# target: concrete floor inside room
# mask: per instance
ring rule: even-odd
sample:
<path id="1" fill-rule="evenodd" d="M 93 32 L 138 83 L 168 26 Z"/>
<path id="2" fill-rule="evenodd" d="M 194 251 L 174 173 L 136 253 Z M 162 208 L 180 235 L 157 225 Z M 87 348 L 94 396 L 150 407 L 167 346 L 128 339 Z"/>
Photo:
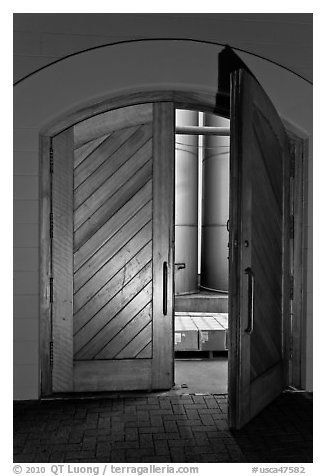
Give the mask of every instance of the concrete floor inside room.
<path id="1" fill-rule="evenodd" d="M 179 351 L 176 345 L 175 360 L 175 385 L 172 391 L 175 394 L 228 394 L 228 351 L 203 352 Z M 206 290 L 201 289 L 196 292 L 175 296 L 175 307 L 176 315 L 185 314 L 185 318 L 192 316 L 196 313 L 226 313 L 228 312 L 228 295 L 224 293 L 211 292 Z"/>
<path id="2" fill-rule="evenodd" d="M 228 360 L 227 353 L 220 353 L 222 354 L 211 359 L 207 358 L 196 358 L 192 359 L 180 358 L 175 359 L 175 390 L 180 394 L 193 394 L 197 393 L 202 394 L 228 394 Z"/>

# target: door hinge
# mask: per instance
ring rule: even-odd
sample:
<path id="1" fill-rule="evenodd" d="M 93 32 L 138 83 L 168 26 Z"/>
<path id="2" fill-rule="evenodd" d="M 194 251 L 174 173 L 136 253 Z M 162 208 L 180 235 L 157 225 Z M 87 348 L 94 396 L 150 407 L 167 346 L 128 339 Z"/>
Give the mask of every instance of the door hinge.
<path id="1" fill-rule="evenodd" d="M 290 239 L 294 239 L 294 227 L 295 223 L 294 219 L 294 215 L 292 215 L 294 214 L 290 215 L 290 224 L 289 229 Z"/>
<path id="2" fill-rule="evenodd" d="M 290 277 L 290 300 L 293 301 L 294 297 L 294 278 L 292 274 Z"/>
<path id="3" fill-rule="evenodd" d="M 290 177 L 294 178 L 295 174 L 295 169 L 296 157 L 294 145 L 292 148 L 291 146 L 290 159 Z"/>
<path id="4" fill-rule="evenodd" d="M 53 367 L 53 341 L 50 341 L 49 356 L 49 360 L 51 370 Z"/>
<path id="5" fill-rule="evenodd" d="M 51 276 L 49 285 L 50 293 L 50 303 L 53 303 L 53 277 L 52 278 Z"/>
<path id="6" fill-rule="evenodd" d="M 293 338 L 291 335 L 290 342 L 289 355 L 289 359 L 292 360 L 293 360 Z"/>
<path id="7" fill-rule="evenodd" d="M 52 140 L 51 141 L 49 152 L 50 164 L 50 174 L 53 174 L 53 155 L 54 155 L 53 151 Z"/>

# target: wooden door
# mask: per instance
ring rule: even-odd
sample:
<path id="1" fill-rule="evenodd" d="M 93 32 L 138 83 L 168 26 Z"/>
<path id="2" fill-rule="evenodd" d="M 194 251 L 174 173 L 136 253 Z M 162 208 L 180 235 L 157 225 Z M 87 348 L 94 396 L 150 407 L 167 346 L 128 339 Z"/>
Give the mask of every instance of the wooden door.
<path id="1" fill-rule="evenodd" d="M 53 224 L 52 254 L 53 296 L 52 313 L 53 351 L 52 392 L 129 390 L 144 389 L 165 389 L 173 386 L 173 325 L 172 321 L 173 263 L 173 190 L 174 146 L 174 108 L 172 103 L 158 103 L 126 107 L 95 116 L 68 129 L 53 139 L 53 157 L 52 202 Z"/>
<path id="2" fill-rule="evenodd" d="M 289 303 L 289 191 L 289 151 L 287 137 L 281 121 L 269 99 L 255 79 L 247 71 L 239 70 L 232 74 L 231 103 L 231 145 L 230 214 L 231 218 L 230 243 L 230 335 L 231 339 L 229 369 L 230 427 L 241 428 L 283 391 L 286 383 L 287 326 L 290 318 Z"/>

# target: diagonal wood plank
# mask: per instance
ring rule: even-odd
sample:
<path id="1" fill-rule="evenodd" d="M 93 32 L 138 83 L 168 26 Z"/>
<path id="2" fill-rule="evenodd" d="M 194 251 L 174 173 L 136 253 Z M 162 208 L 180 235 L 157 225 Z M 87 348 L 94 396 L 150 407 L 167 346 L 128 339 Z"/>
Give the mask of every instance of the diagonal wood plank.
<path id="1" fill-rule="evenodd" d="M 127 201 L 111 216 L 108 219 L 101 227 L 94 232 L 86 242 L 82 244 L 79 248 L 75 247 L 74 252 L 74 262 L 75 270 L 79 269 L 81 265 L 87 261 L 90 257 L 116 234 L 118 230 L 144 207 L 152 199 L 152 181 L 148 181 Z"/>
<path id="2" fill-rule="evenodd" d="M 261 278 L 263 278 L 267 284 L 266 288 L 269 287 L 269 289 L 275 289 L 276 294 L 281 298 L 282 292 L 282 287 L 277 285 L 274 278 L 278 278 L 279 274 L 282 270 L 282 263 L 277 263 L 277 253 L 281 256 L 281 252 L 276 245 L 270 247 L 263 243 L 256 242 L 253 246 L 253 250 L 258 253 L 255 257 L 256 257 L 254 264 L 255 264 L 255 268 L 260 267 L 260 263 L 265 263 L 261 269 Z M 276 253 L 273 253 L 275 250 L 276 249 Z"/>
<path id="3" fill-rule="evenodd" d="M 136 167 L 143 162 L 142 157 L 150 158 L 151 154 L 151 144 L 152 130 L 150 126 L 139 127 L 112 155 L 100 154 L 101 164 L 74 190 L 74 205 L 75 211 L 79 207 L 92 195 L 99 189 L 101 190 L 108 179 L 115 175 L 115 180 L 117 180 L 117 176 L 123 175 L 126 170 L 131 167 L 130 163 L 138 160 Z M 92 164 L 91 160 L 87 160 L 87 164 Z M 110 145 L 110 139 L 107 144 Z"/>
<path id="4" fill-rule="evenodd" d="M 256 300 L 255 307 L 255 330 L 251 337 L 251 343 L 252 347 L 251 352 L 251 381 L 258 375 L 264 372 L 265 368 L 270 368 L 282 358 L 282 346 L 279 337 L 282 327 L 281 306 L 281 302 L 276 301 L 273 290 L 267 290 L 267 286 L 261 286 L 260 282 L 264 282 L 263 278 L 259 282 L 260 274 L 258 269 L 256 273 L 257 277 L 256 291 L 257 295 L 263 296 L 265 300 L 269 302 L 268 310 L 261 300 Z M 263 354 L 264 359 L 261 358 Z"/>
<path id="5" fill-rule="evenodd" d="M 128 262 L 124 264 L 124 261 L 130 257 L 125 254 L 123 260 L 113 263 L 112 264 L 113 269 L 120 268 L 117 273 L 112 276 L 111 263 L 108 267 L 108 275 L 105 279 L 105 285 L 99 289 L 98 288 L 101 284 L 96 280 L 93 284 L 95 288 L 92 292 L 91 298 L 80 308 L 78 310 L 74 315 L 74 335 L 76 333 L 117 294 L 121 291 L 122 287 L 126 285 L 142 268 L 150 262 L 152 258 L 152 254 L 151 250 L 152 244 L 150 242 L 143 248 L 132 258 Z M 89 289 L 84 290 L 82 289 L 83 293 L 82 300 L 85 301 L 85 294 L 90 292 Z"/>
<path id="6" fill-rule="evenodd" d="M 255 293 L 257 297 L 255 301 L 255 331 L 251 337 L 250 374 L 251 381 L 276 364 L 282 357 L 282 349 L 279 337 L 282 333 L 282 242 L 279 237 L 282 236 L 282 206 L 283 198 L 282 183 L 279 179 L 282 175 L 282 157 L 277 146 L 278 140 L 263 115 L 256 109 L 254 114 L 255 120 L 253 126 L 254 138 L 252 145 L 255 154 L 259 155 L 261 159 L 255 166 L 255 182 L 254 199 L 252 205 L 252 232 L 256 238 L 252 244 L 252 266 L 255 271 L 256 282 Z M 268 204 L 268 220 L 266 220 L 266 207 L 261 207 L 262 203 Z M 268 302 L 268 308 L 262 304 Z"/>
<path id="7" fill-rule="evenodd" d="M 75 145 L 78 147 L 85 142 L 109 132 L 121 129 L 127 125 L 131 126 L 135 125 L 144 124 L 152 121 L 153 109 L 153 105 L 150 103 L 122 107 L 104 112 L 91 117 L 90 118 L 76 124 L 74 128 L 74 137 Z"/>
<path id="8" fill-rule="evenodd" d="M 86 143 L 78 148 L 75 148 L 74 153 L 74 168 L 78 167 L 97 147 L 111 135 L 111 132 L 110 134 L 106 134 L 90 141 Z"/>
<path id="9" fill-rule="evenodd" d="M 152 223 L 149 221 L 132 238 L 115 253 L 112 256 L 97 272 L 96 270 L 93 276 L 80 288 L 75 292 L 74 299 L 74 312 L 78 312 L 95 294 L 95 293 L 103 288 L 125 264 L 128 260 L 133 258 L 144 247 L 146 247 L 145 253 L 150 252 L 151 254 L 152 240 Z"/>
<path id="10" fill-rule="evenodd" d="M 95 355 L 95 359 L 112 359 L 130 343 L 134 341 L 139 334 L 147 325 L 151 323 L 152 315 L 152 307 L 150 302 L 148 305 L 137 314 L 110 340 L 106 343 L 104 347 Z M 133 358 L 137 352 L 134 349 L 133 353 L 130 346 L 129 349 L 129 355 L 125 354 L 125 358 Z M 142 349 L 142 348 L 136 345 L 135 348 Z"/>
<path id="11" fill-rule="evenodd" d="M 282 222 L 280 215 L 281 215 L 281 210 L 279 209 L 279 205 L 274 196 L 274 191 L 272 185 L 268 180 L 268 176 L 261 167 L 255 167 L 255 174 L 257 177 L 257 183 L 255 187 L 255 194 L 258 200 L 265 200 L 268 205 L 268 210 L 270 219 L 270 223 L 265 225 L 270 227 L 272 230 L 274 226 L 279 227 Z M 263 207 L 259 206 L 260 202 L 256 200 L 253 204 L 254 207 L 261 209 Z M 254 146 L 252 150 L 255 150 Z M 266 211 L 266 208 L 263 210 Z"/>
<path id="12" fill-rule="evenodd" d="M 129 201 L 150 181 L 152 174 L 152 161 L 149 160 L 134 174 L 106 201 L 78 228 L 74 231 L 74 250 L 78 249 L 86 243 L 105 223 L 108 220 L 124 206 Z"/>
<path id="13" fill-rule="evenodd" d="M 283 172 L 282 163 L 282 152 L 279 148 L 279 142 L 278 138 L 263 114 L 256 106 L 253 117 L 253 130 L 256 144 L 259 149 L 261 161 L 261 165 L 260 169 L 267 175 L 266 182 L 272 187 L 274 200 L 277 204 L 277 208 L 281 214 L 282 212 L 282 202 L 283 194 L 282 183 L 279 179 Z"/>
<path id="14" fill-rule="evenodd" d="M 127 215 L 128 221 L 111 229 L 108 227 L 103 227 L 107 231 L 107 235 L 100 235 L 101 241 L 98 247 L 93 250 L 88 245 L 83 255 L 79 251 L 75 253 L 74 260 L 76 272 L 75 273 L 75 292 L 87 281 L 125 244 L 147 223 L 151 220 L 152 212 L 152 207 L 151 200 L 143 205 L 134 215 L 130 216 Z"/>
<path id="15" fill-rule="evenodd" d="M 74 229 L 78 228 L 96 212 L 99 207 L 113 196 L 123 185 L 129 179 L 147 162 L 151 159 L 152 153 L 152 145 L 150 139 L 141 149 L 137 151 L 135 155 L 120 168 L 117 173 L 107 179 L 98 189 L 94 190 L 89 198 L 79 207 L 75 210 L 74 217 Z"/>
<path id="16" fill-rule="evenodd" d="M 80 350 L 90 340 L 105 327 L 106 323 L 115 317 L 119 313 L 120 309 L 126 306 L 129 302 L 133 300 L 136 295 L 140 293 L 143 288 L 149 283 L 151 279 L 152 266 L 151 261 L 136 275 L 111 299 L 93 316 L 89 316 L 89 320 L 76 333 L 74 337 L 75 345 L 75 351 Z"/>
<path id="17" fill-rule="evenodd" d="M 136 131 L 138 127 L 133 127 L 131 128 L 126 128 L 122 130 L 113 132 L 84 158 L 84 160 L 75 166 L 74 175 L 74 189 L 76 189 L 93 173 L 101 166 L 103 166 L 103 162 L 109 159 L 121 146 L 125 144 Z"/>
<path id="18" fill-rule="evenodd" d="M 110 314 L 102 312 L 98 313 L 96 319 L 92 319 L 91 323 L 83 327 L 80 332 L 76 335 L 74 340 L 75 348 L 75 359 L 79 360 L 86 359 L 93 359 L 100 348 L 102 348 L 106 343 L 109 340 L 138 313 L 140 309 L 144 308 L 152 300 L 152 281 L 142 277 L 141 279 L 135 279 L 136 282 L 134 287 L 133 294 L 127 296 L 123 293 L 111 301 L 121 301 L 119 302 L 113 302 L 107 311 L 110 311 Z M 151 276 L 151 268 L 149 274 Z"/>
<path id="19" fill-rule="evenodd" d="M 152 322 L 149 322 L 121 351 L 114 357 L 115 359 L 136 358 L 152 358 Z"/>
<path id="20" fill-rule="evenodd" d="M 92 390 L 122 388 L 129 388 L 125 378 L 132 380 L 132 388 L 150 388 L 170 372 L 170 365 L 165 373 L 157 364 L 157 348 L 155 355 L 152 342 L 154 333 L 158 342 L 158 331 L 162 315 L 158 313 L 154 332 L 153 313 L 153 284 L 161 270 L 162 260 L 170 261 L 171 251 L 156 245 L 155 260 L 153 260 L 153 170 L 154 164 L 153 127 L 153 104 L 141 104 L 103 113 L 75 125 L 73 129 L 75 141 L 72 145 L 73 197 L 73 248 L 69 265 L 72 269 L 70 280 L 73 287 L 73 330 L 71 351 L 73 368 L 73 377 L 70 381 L 74 391 L 87 388 Z M 162 186 L 155 192 L 156 210 L 163 210 L 162 215 L 155 213 L 156 239 L 162 242 L 167 238 L 172 239 L 171 230 L 158 225 L 161 221 L 166 224 L 165 208 L 158 204 L 166 199 L 162 190 L 171 190 Z M 162 185 L 168 177 L 173 177 L 167 171 L 173 163 L 173 159 L 161 161 L 162 155 L 158 153 L 158 141 L 156 141 L 156 165 L 155 180 Z M 169 129 L 173 143 L 173 103 L 169 107 Z M 157 118 L 163 112 L 156 107 L 156 133 L 160 133 L 161 125 Z M 164 321 L 173 320 L 171 314 Z M 165 359 L 168 352 L 161 352 Z M 163 162 L 162 167 L 158 167 L 158 162 Z M 139 372 L 143 375 L 134 377 Z M 57 176 L 60 181 L 60 172 Z"/>
<path id="21" fill-rule="evenodd" d="M 148 330 L 146 327 L 142 333 L 140 334 L 147 333 L 147 337 L 146 335 L 144 339 L 142 335 L 139 335 L 139 339 L 141 337 L 144 342 L 148 341 L 148 343 L 142 350 L 138 352 L 135 356 L 136 359 L 147 359 L 152 358 L 153 353 L 152 351 L 152 347 L 153 323 Z M 124 358 L 124 353 L 123 351 L 115 358 Z M 137 337 L 138 340 L 138 335 Z"/>

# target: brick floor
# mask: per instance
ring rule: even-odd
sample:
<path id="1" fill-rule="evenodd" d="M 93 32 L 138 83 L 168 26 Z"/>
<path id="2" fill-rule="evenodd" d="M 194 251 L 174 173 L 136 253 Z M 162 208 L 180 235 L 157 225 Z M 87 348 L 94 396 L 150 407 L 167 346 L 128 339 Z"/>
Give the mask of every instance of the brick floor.
<path id="1" fill-rule="evenodd" d="M 244 462 L 312 462 L 312 395 L 304 393 L 285 393 L 240 431 L 230 431 L 227 424 L 227 395 L 180 395 L 112 396 L 93 399 L 49 400 L 14 403 L 14 462 L 122 462 L 142 463 L 147 462 L 175 463 Z"/>

